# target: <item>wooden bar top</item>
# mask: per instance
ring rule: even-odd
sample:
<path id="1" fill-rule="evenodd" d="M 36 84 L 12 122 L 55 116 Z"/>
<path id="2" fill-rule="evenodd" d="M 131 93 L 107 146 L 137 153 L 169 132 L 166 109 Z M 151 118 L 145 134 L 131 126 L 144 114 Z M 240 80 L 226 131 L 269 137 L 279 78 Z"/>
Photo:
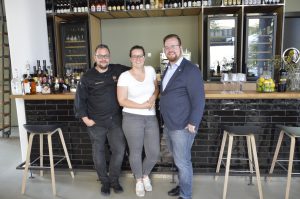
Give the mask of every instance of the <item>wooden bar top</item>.
<path id="1" fill-rule="evenodd" d="M 242 93 L 233 94 L 231 93 L 222 93 L 221 91 L 217 90 L 207 90 L 206 89 L 205 94 L 206 99 L 300 99 L 300 92 L 283 92 L 263 93 L 259 93 L 253 90 L 245 91 Z M 21 98 L 25 100 L 74 100 L 75 94 L 76 93 L 64 93 L 60 94 L 46 94 L 24 95 L 11 95 L 11 99 Z"/>

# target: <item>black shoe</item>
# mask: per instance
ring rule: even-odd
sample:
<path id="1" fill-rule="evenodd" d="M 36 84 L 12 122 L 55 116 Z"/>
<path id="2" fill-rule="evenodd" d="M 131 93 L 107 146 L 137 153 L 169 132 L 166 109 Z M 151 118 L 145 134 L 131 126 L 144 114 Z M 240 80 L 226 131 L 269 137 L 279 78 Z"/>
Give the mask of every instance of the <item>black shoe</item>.
<path id="1" fill-rule="evenodd" d="M 171 189 L 168 193 L 169 196 L 179 196 L 180 192 L 180 187 L 178 186 L 174 187 L 176 188 Z"/>
<path id="2" fill-rule="evenodd" d="M 124 191 L 122 187 L 119 183 L 114 183 L 116 184 L 111 184 L 111 186 L 113 189 L 115 193 L 122 193 Z"/>
<path id="3" fill-rule="evenodd" d="M 178 199 L 184 199 L 182 197 L 178 197 Z"/>
<path id="4" fill-rule="evenodd" d="M 101 194 L 105 196 L 111 195 L 110 194 L 110 184 L 108 183 L 103 183 L 101 189 Z"/>

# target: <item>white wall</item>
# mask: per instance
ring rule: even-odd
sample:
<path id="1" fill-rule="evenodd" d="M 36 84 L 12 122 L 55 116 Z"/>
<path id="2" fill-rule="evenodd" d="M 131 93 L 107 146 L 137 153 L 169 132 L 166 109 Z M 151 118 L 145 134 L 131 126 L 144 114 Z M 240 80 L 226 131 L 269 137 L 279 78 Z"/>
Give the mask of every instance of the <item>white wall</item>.
<path id="1" fill-rule="evenodd" d="M 286 4 L 285 8 L 285 12 L 300 12 L 300 5 L 299 0 L 285 0 L 285 6 Z"/>
<path id="2" fill-rule="evenodd" d="M 49 54 L 48 43 L 47 28 L 45 6 L 45 0 L 4 0 L 5 4 L 7 24 L 7 28 L 9 40 L 12 70 L 13 76 L 16 76 L 16 68 L 19 77 L 25 73 L 25 66 L 26 62 L 29 62 L 31 66 L 36 64 L 36 60 L 46 59 L 49 63 Z M 16 99 L 16 108 L 18 121 L 21 151 L 21 158 L 23 162 L 26 156 L 27 142 L 27 134 L 23 126 L 26 122 L 24 99 Z"/>
<path id="3" fill-rule="evenodd" d="M 45 6 L 45 0 L 5 0 L 5 4 L 7 23 L 7 27 L 9 38 L 10 49 L 12 70 L 13 74 L 15 73 L 15 68 L 17 68 L 20 75 L 25 73 L 25 65 L 28 60 L 31 66 L 36 65 L 36 60 L 40 60 L 45 59 L 49 64 L 49 54 L 48 43 L 47 28 Z"/>

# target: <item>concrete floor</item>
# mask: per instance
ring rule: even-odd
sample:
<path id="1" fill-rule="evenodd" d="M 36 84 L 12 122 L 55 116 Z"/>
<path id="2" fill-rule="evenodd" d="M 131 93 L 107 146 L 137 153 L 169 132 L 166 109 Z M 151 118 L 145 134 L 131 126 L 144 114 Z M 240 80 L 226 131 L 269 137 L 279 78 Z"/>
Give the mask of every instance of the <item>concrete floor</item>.
<path id="1" fill-rule="evenodd" d="M 52 196 L 51 181 L 49 172 L 46 172 L 43 177 L 34 174 L 35 179 L 28 179 L 26 189 L 25 195 L 21 195 L 22 170 L 16 170 L 16 166 L 21 162 L 19 141 L 18 137 L 13 135 L 9 138 L 0 138 L 0 199 L 46 199 L 50 198 L 73 199 L 99 199 L 104 198 L 121 199 L 127 199 L 138 198 L 134 193 L 135 183 L 132 175 L 127 174 L 123 174 L 120 181 L 125 191 L 121 194 L 112 193 L 109 197 L 105 197 L 100 194 L 100 183 L 96 181 L 97 177 L 95 171 L 75 171 L 75 179 L 73 180 L 67 171 L 56 171 L 56 182 L 57 196 Z M 193 199 L 217 199 L 222 198 L 222 194 L 224 177 L 219 177 L 218 181 L 214 180 L 213 176 L 197 175 L 194 176 Z M 248 177 L 230 177 L 229 181 L 227 199 L 255 199 L 259 198 L 258 196 L 256 184 L 254 179 L 255 186 L 248 186 Z M 144 199 L 165 199 L 172 198 L 177 199 L 177 197 L 169 197 L 166 192 L 176 185 L 171 183 L 171 176 L 167 175 L 156 174 L 152 176 L 153 191 L 146 193 Z M 271 182 L 266 182 L 262 180 L 263 191 L 265 199 L 283 199 L 285 193 L 286 179 L 282 177 L 274 177 Z M 290 193 L 290 199 L 299 199 L 300 195 L 300 178 L 293 178 Z"/>

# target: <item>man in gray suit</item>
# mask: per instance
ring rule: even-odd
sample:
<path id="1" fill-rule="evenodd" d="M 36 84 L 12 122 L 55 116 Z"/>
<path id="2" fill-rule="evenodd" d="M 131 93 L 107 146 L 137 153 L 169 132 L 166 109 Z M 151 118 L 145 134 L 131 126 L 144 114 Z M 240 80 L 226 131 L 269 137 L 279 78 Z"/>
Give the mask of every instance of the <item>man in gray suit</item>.
<path id="1" fill-rule="evenodd" d="M 168 147 L 172 154 L 179 173 L 179 186 L 168 192 L 169 195 L 174 196 L 181 196 L 177 199 L 192 199 L 192 189 L 193 171 L 191 159 L 191 149 L 194 139 L 199 127 L 204 110 L 205 100 L 204 86 L 201 73 L 198 67 L 194 64 L 193 64 L 182 56 L 182 49 L 181 40 L 177 34 L 169 34 L 164 39 L 164 51 L 169 61 L 167 68 L 163 75 L 162 79 L 160 99 L 160 108 L 164 123 L 164 131 L 166 138 Z"/>

